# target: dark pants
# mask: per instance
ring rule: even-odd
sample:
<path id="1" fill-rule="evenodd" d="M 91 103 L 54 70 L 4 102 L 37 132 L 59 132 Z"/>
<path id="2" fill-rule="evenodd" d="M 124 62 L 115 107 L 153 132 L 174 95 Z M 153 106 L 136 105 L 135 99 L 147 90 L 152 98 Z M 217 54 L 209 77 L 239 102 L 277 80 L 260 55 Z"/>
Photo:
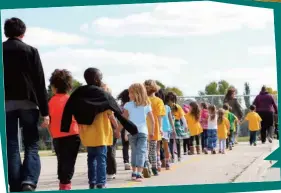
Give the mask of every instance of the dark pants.
<path id="1" fill-rule="evenodd" d="M 125 163 L 129 163 L 129 141 L 125 141 L 125 130 L 124 128 L 121 132 L 121 136 L 123 149 L 122 148 L 123 158 L 123 162 Z"/>
<path id="2" fill-rule="evenodd" d="M 160 143 L 160 160 L 165 160 L 164 150 L 163 146 L 163 142 L 161 140 Z"/>
<path id="3" fill-rule="evenodd" d="M 176 141 L 177 153 L 178 158 L 181 158 L 181 151 L 180 140 L 178 139 L 176 139 L 175 143 Z M 174 148 L 173 150 L 174 144 L 174 139 L 170 139 L 170 141 L 169 146 L 172 159 L 174 159 Z"/>
<path id="4" fill-rule="evenodd" d="M 250 131 L 250 140 L 249 140 L 251 145 L 255 143 L 256 143 L 257 131 Z"/>
<path id="5" fill-rule="evenodd" d="M 272 112 L 257 112 L 260 116 L 262 120 L 261 125 L 261 139 L 262 143 L 266 142 L 266 137 L 272 138 L 273 132 L 274 117 L 274 113 Z"/>
<path id="6" fill-rule="evenodd" d="M 6 128 L 7 146 L 8 176 L 8 180 L 10 188 L 10 192 L 20 192 L 22 184 L 26 184 L 31 185 L 35 187 L 37 186 L 38 180 L 40 174 L 41 168 L 40 158 L 38 154 L 38 149 L 39 135 L 38 128 L 39 116 L 39 112 L 36 108 L 31 110 L 19 110 L 8 112 L 6 112 Z M 23 136 L 24 152 L 24 159 L 22 164 L 21 160 L 19 146 L 18 131 L 18 119 L 22 127 Z"/>
<path id="7" fill-rule="evenodd" d="M 89 184 L 92 185 L 105 185 L 106 183 L 106 170 L 107 150 L 107 146 L 100 146 L 98 147 L 87 147 L 88 155 L 88 174 Z"/>
<path id="8" fill-rule="evenodd" d="M 191 136 L 189 141 L 190 145 L 190 147 L 194 146 L 194 142 L 195 140 L 195 145 L 198 146 L 200 146 L 200 135 L 194 135 L 196 136 Z"/>
<path id="9" fill-rule="evenodd" d="M 208 141 L 207 143 L 208 136 L 207 133 L 207 128 L 206 130 L 205 128 L 201 134 L 201 143 L 202 149 L 207 148 Z"/>
<path id="10" fill-rule="evenodd" d="M 228 137 L 226 140 L 226 145 L 227 149 L 228 147 L 233 145 L 233 134 L 234 134 L 233 130 L 230 130 Z"/>
<path id="11" fill-rule="evenodd" d="M 58 172 L 58 178 L 61 184 L 70 184 L 74 173 L 76 160 L 79 150 L 80 144 L 80 140 L 79 135 L 72 135 L 74 136 L 70 136 L 59 138 L 54 139 L 53 141 L 55 152 L 57 157 L 58 165 L 57 174 Z"/>
<path id="12" fill-rule="evenodd" d="M 113 144 L 112 146 L 108 146 L 107 149 L 107 173 L 108 175 L 112 175 L 117 173 L 117 169 L 116 156 L 116 146 L 117 140 L 115 137 L 113 140 Z"/>
<path id="13" fill-rule="evenodd" d="M 188 139 L 183 139 L 183 145 L 184 153 L 187 153 L 187 151 L 190 151 L 190 141 L 189 143 L 190 139 L 191 138 L 186 138 Z"/>

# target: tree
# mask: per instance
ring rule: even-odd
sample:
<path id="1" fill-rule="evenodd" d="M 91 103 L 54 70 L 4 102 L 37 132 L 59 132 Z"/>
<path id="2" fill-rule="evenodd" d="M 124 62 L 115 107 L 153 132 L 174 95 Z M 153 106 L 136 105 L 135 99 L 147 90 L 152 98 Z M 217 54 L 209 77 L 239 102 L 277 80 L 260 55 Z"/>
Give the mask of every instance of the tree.
<path id="1" fill-rule="evenodd" d="M 175 87 L 167 87 L 161 82 L 157 80 L 156 81 L 157 85 L 161 87 L 160 88 L 164 90 L 165 93 L 169 92 L 173 92 L 176 93 L 177 96 L 183 96 L 183 93 L 179 88 Z"/>

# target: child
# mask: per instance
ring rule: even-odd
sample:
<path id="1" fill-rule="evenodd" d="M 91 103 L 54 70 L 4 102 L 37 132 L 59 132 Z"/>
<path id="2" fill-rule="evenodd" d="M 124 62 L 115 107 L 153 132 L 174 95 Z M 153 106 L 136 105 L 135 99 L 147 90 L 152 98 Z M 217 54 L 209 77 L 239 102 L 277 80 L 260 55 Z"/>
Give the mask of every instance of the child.
<path id="1" fill-rule="evenodd" d="M 184 116 L 184 112 L 180 105 L 177 104 L 177 98 L 176 94 L 172 92 L 168 92 L 165 98 L 165 103 L 168 104 L 171 109 L 174 119 L 174 123 L 175 131 L 176 131 L 175 135 L 171 135 L 169 146 L 172 159 L 172 162 L 174 162 L 174 153 L 173 146 L 174 148 L 174 143 L 176 143 L 177 153 L 179 163 L 181 160 L 181 147 L 180 140 L 185 137 L 189 137 L 187 135 L 188 129 L 186 124 L 186 120 Z M 183 127 L 182 125 L 183 123 Z"/>
<path id="2" fill-rule="evenodd" d="M 257 145 L 256 143 L 257 131 L 259 131 L 261 127 L 261 123 L 262 119 L 261 118 L 255 111 L 256 111 L 256 107 L 253 105 L 251 105 L 250 108 L 250 112 L 246 115 L 245 120 L 246 121 L 248 121 L 248 126 L 250 133 L 250 141 L 249 139 L 250 144 L 255 146 Z"/>
<path id="3" fill-rule="evenodd" d="M 116 148 L 117 138 L 120 138 L 116 135 L 114 136 L 113 137 L 113 143 L 112 145 L 107 147 L 107 169 L 106 167 L 107 173 L 107 178 L 108 180 L 117 178 L 116 177 L 117 171 L 116 153 Z M 102 84 L 102 88 L 107 92 L 111 94 L 112 92 L 110 88 L 105 84 Z M 117 129 L 113 126 L 114 124 L 114 122 L 111 122 L 113 131 Z"/>
<path id="4" fill-rule="evenodd" d="M 207 138 L 208 121 L 208 108 L 206 103 L 204 102 L 202 103 L 201 104 L 201 108 L 200 123 L 203 129 L 203 131 L 201 135 L 201 142 L 202 150 L 205 154 L 208 153 L 207 148 L 207 143 L 208 145 Z"/>
<path id="5" fill-rule="evenodd" d="M 124 106 L 124 116 L 130 120 L 137 125 L 138 129 L 138 134 L 133 136 L 129 134 L 129 140 L 131 148 L 131 154 L 132 176 L 132 180 L 137 180 L 135 181 L 141 182 L 143 178 L 141 174 L 145 163 L 147 148 L 148 130 L 147 126 L 146 119 L 148 119 L 150 124 L 149 136 L 152 140 L 155 134 L 154 129 L 155 121 L 154 123 L 154 118 L 150 104 L 145 88 L 142 84 L 134 84 L 130 86 L 129 91 L 130 102 L 127 102 Z"/>
<path id="6" fill-rule="evenodd" d="M 215 147 L 216 149 L 217 139 L 217 120 L 216 107 L 214 105 L 210 105 L 208 108 L 208 125 L 207 134 L 207 138 L 208 146 L 207 144 L 208 149 L 213 153 L 211 154 L 216 154 Z M 206 150 L 205 154 L 209 153 Z"/>
<path id="7" fill-rule="evenodd" d="M 225 113 L 223 109 L 219 109 L 218 114 L 217 123 L 218 127 L 218 131 L 219 147 L 219 153 L 225 154 L 226 143 L 226 139 L 227 139 L 230 127 L 230 125 L 229 120 L 225 117 Z"/>
<path id="8" fill-rule="evenodd" d="M 229 150 L 232 150 L 233 144 L 233 134 L 235 129 L 235 125 L 238 120 L 236 116 L 232 113 L 229 111 L 229 107 L 230 108 L 228 104 L 225 104 L 224 103 L 223 108 L 225 111 L 225 116 L 229 121 L 230 125 L 230 129 L 228 139 L 227 137 L 227 142 L 226 146 L 229 147 Z"/>
<path id="9" fill-rule="evenodd" d="M 125 166 L 125 170 L 131 170 L 131 167 L 129 161 L 129 143 L 127 135 L 125 129 L 122 129 L 121 134 L 122 144 L 123 148 L 122 149 L 123 157 L 123 161 Z M 117 97 L 117 100 L 121 101 L 121 108 L 123 111 L 124 113 L 124 105 L 128 102 L 130 101 L 129 95 L 129 91 L 128 89 L 124 89 Z"/>
<path id="10" fill-rule="evenodd" d="M 194 155 L 195 151 L 194 144 L 194 139 L 196 142 L 196 148 L 197 154 L 200 154 L 200 135 L 203 131 L 202 127 L 199 121 L 200 121 L 200 112 L 199 105 L 195 102 L 191 102 L 190 105 L 190 112 L 187 114 L 185 116 L 190 133 L 190 148 L 191 150 L 189 154 L 192 155 Z"/>
<path id="11" fill-rule="evenodd" d="M 147 94 L 151 103 L 152 111 L 154 118 L 155 124 L 154 129 L 154 133 L 153 138 L 149 138 L 149 160 L 152 166 L 152 171 L 155 176 L 157 176 L 159 171 L 161 171 L 160 150 L 160 142 L 162 138 L 163 131 L 162 130 L 162 117 L 166 115 L 165 108 L 163 101 L 159 98 L 155 96 L 155 93 L 159 91 L 160 87 L 158 86 L 154 80 L 146 80 L 144 84 L 145 88 L 146 88 Z M 148 129 L 151 130 L 149 121 L 148 119 Z"/>
<path id="12" fill-rule="evenodd" d="M 164 163 L 166 170 L 168 170 L 170 169 L 169 158 L 170 160 L 169 143 L 170 135 L 171 133 L 175 134 L 175 128 L 173 122 L 172 114 L 171 113 L 171 109 L 168 105 L 166 100 L 165 99 L 165 95 L 162 89 L 161 88 L 157 94 L 158 97 L 161 98 L 165 105 L 165 110 L 166 114 L 162 119 L 162 126 L 163 132 L 162 139 L 162 143 L 164 147 L 165 160 Z"/>
<path id="13" fill-rule="evenodd" d="M 188 132 L 187 135 L 187 136 L 183 138 L 183 145 L 184 155 L 185 155 L 189 154 L 187 153 L 190 152 L 190 144 L 189 139 L 190 141 L 190 136 Z M 185 114 L 189 113 L 190 109 L 190 106 L 185 104 L 183 106 L 183 110 Z"/>
<path id="14" fill-rule="evenodd" d="M 52 74 L 50 79 L 50 83 L 52 91 L 54 95 L 49 102 L 50 117 L 51 119 L 49 130 L 52 137 L 55 151 L 57 157 L 58 165 L 57 171 L 58 173 L 58 178 L 60 182 L 59 190 L 71 190 L 71 180 L 74 174 L 75 164 L 80 145 L 80 141 L 78 127 L 77 123 L 73 117 L 69 133 L 64 133 L 60 132 L 60 128 L 63 111 L 66 103 L 69 97 L 68 93 L 71 91 L 72 85 L 72 77 L 69 71 L 56 69 Z"/>

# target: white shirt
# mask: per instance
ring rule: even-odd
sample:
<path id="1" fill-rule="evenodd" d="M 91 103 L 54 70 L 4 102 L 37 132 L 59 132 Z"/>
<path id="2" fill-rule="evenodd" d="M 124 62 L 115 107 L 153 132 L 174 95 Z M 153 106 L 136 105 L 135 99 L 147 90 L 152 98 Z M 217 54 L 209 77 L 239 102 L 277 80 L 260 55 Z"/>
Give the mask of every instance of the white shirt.
<path id="1" fill-rule="evenodd" d="M 211 120 L 211 118 L 209 115 L 208 122 L 208 129 L 217 129 L 217 114 L 214 119 L 215 120 Z"/>

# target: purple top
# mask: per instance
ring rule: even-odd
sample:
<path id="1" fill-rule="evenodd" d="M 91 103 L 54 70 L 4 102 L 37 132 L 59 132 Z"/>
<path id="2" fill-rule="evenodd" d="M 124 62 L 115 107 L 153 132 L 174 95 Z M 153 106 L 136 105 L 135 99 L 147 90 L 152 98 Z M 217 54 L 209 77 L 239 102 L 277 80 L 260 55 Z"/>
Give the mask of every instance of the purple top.
<path id="1" fill-rule="evenodd" d="M 275 112 L 277 115 L 277 111 L 278 112 L 276 103 L 273 97 L 267 92 L 260 92 L 260 93 L 255 99 L 253 103 L 256 107 L 256 111 Z"/>

